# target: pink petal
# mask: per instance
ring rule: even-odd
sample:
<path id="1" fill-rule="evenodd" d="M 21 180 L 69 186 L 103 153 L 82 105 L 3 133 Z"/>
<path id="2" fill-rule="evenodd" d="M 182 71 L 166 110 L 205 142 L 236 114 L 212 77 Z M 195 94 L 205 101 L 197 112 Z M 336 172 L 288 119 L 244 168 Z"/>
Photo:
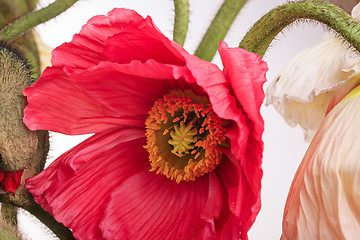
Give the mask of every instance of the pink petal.
<path id="1" fill-rule="evenodd" d="M 69 75 L 64 73 L 61 69 L 52 67 L 45 70 L 41 78 L 34 84 L 23 91 L 23 93 L 27 98 L 29 105 L 25 108 L 23 120 L 30 130 L 35 130 L 44 129 L 59 132 L 66 134 L 80 134 L 100 132 L 107 129 L 114 127 L 128 126 L 133 127 L 143 127 L 145 118 L 146 112 L 142 112 L 139 116 L 118 116 L 111 115 L 106 111 L 107 107 L 88 96 L 84 91 Z"/>
<path id="2" fill-rule="evenodd" d="M 97 134 L 88 139 L 64 154 L 57 159 L 46 169 L 35 177 L 26 180 L 26 188 L 32 193 L 35 199 L 43 208 L 54 216 L 56 220 L 73 229 L 74 236 L 78 239 L 103 239 L 102 234 L 99 228 L 100 221 L 103 219 L 105 207 L 110 200 L 110 196 L 114 190 L 121 186 L 122 182 L 143 169 L 149 169 L 148 154 L 143 147 L 146 141 L 144 130 L 137 130 L 130 129 L 119 131 L 109 131 Z"/>
<path id="3" fill-rule="evenodd" d="M 260 208 L 260 198 L 262 171 L 261 164 L 263 145 L 261 138 L 263 130 L 263 121 L 260 115 L 260 106 L 264 96 L 262 89 L 266 67 L 265 63 L 260 60 L 256 54 L 249 53 L 243 50 L 235 49 L 228 49 L 225 43 L 222 43 L 219 50 L 224 62 L 224 67 L 225 75 L 214 65 L 201 60 L 193 56 L 184 56 L 187 61 L 187 65 L 199 85 L 203 87 L 208 94 L 214 110 L 221 118 L 234 121 L 228 125 L 226 135 L 231 141 L 231 153 L 227 154 L 232 160 L 238 170 L 238 178 L 236 193 L 229 193 L 229 199 L 234 198 L 233 206 L 229 203 L 230 209 L 235 216 L 239 218 L 242 225 L 241 233 L 243 238 L 247 238 L 246 234 L 253 223 Z M 235 72 L 239 69 L 239 73 Z M 235 94 L 236 98 L 232 95 Z"/>
<path id="4" fill-rule="evenodd" d="M 113 10 L 109 15 L 113 24 L 121 26 L 121 31 L 118 31 L 118 34 L 108 38 L 106 42 L 106 47 L 103 54 L 108 57 L 111 61 L 115 61 L 119 63 L 126 63 L 135 60 L 139 60 L 143 62 L 152 59 L 161 63 L 179 65 L 185 65 L 183 54 L 188 54 L 181 46 L 165 37 L 155 25 L 149 16 L 145 19 L 140 20 L 134 24 L 124 24 L 122 20 L 117 19 L 119 16 L 124 19 L 122 9 Z"/>
<path id="5" fill-rule="evenodd" d="M 212 239 L 216 236 L 211 217 L 217 215 L 219 210 L 215 207 L 211 213 L 209 208 L 206 209 L 207 215 L 205 219 L 203 215 L 203 209 L 207 204 L 207 199 L 214 194 L 220 194 L 215 199 L 221 198 L 221 192 L 218 188 L 221 185 L 214 183 L 216 189 L 210 190 L 213 193 L 209 195 L 209 184 L 218 181 L 215 175 L 210 178 L 216 178 L 209 181 L 208 177 L 199 178 L 195 181 L 187 182 L 182 182 L 178 184 L 174 181 L 169 181 L 165 176 L 145 171 L 131 177 L 113 192 L 111 199 L 107 207 L 106 214 L 100 226 L 106 239 Z M 211 203 L 208 205 L 213 205 L 214 199 L 210 199 Z"/>
<path id="6" fill-rule="evenodd" d="M 187 62 L 187 66 L 191 72 L 197 84 L 203 88 L 208 95 L 214 111 L 220 118 L 234 121 L 234 124 L 230 124 L 227 130 L 227 136 L 232 140 L 231 145 L 238 159 L 242 158 L 242 154 L 246 151 L 249 132 L 245 117 L 243 114 L 242 109 L 238 108 L 237 103 L 237 99 L 231 94 L 232 90 L 229 81 L 220 69 L 215 65 L 191 55 L 185 55 Z"/>
<path id="7" fill-rule="evenodd" d="M 145 26 L 134 26 L 131 30 L 131 27 L 109 38 L 106 42 L 106 46 L 104 52 L 104 56 L 113 61 L 120 63 L 127 63 L 136 60 L 140 60 L 141 62 L 145 62 L 150 59 L 152 59 L 160 63 L 170 64 L 182 66 L 185 65 L 184 60 L 175 55 L 177 50 L 173 47 L 171 42 L 167 38 L 151 25 L 147 25 Z M 147 20 L 152 21 L 149 17 Z"/>
<path id="8" fill-rule="evenodd" d="M 86 71 L 71 74 L 71 78 L 79 84 L 89 97 L 100 103 L 107 108 L 106 114 L 113 116 L 146 116 L 156 100 L 166 94 L 178 85 L 176 82 L 183 82 L 183 80 L 175 81 L 175 77 L 183 77 L 183 75 L 189 74 L 185 68 L 168 65 L 164 65 L 153 61 L 142 63 L 138 61 L 134 61 L 129 64 L 120 65 L 115 63 L 103 62 L 97 66 Z"/>
<path id="9" fill-rule="evenodd" d="M 264 123 L 260 113 L 260 108 L 264 98 L 264 94 L 262 86 L 266 80 L 265 76 L 267 69 L 268 71 L 267 65 L 258 55 L 239 48 L 228 48 L 226 42 L 220 42 L 219 52 L 223 62 L 224 67 L 224 71 L 230 82 L 236 96 L 246 117 L 246 124 L 250 130 L 249 139 L 248 137 L 246 153 L 241 163 L 245 175 L 250 185 L 249 191 L 251 192 L 246 195 L 249 200 L 245 202 L 251 202 L 254 204 L 254 208 L 245 207 L 252 210 L 250 215 L 242 214 L 242 216 L 248 218 L 251 226 L 260 208 L 260 197 L 262 172 L 261 165 L 262 161 L 263 143 L 261 138 L 264 128 Z M 231 152 L 236 156 L 236 151 Z"/>
<path id="10" fill-rule="evenodd" d="M 262 61 L 260 56 L 254 53 L 249 52 L 243 49 L 237 48 L 229 48 L 225 42 L 220 42 L 219 51 L 224 67 L 224 71 L 228 78 L 233 89 L 237 99 L 240 103 L 243 110 L 254 126 L 252 128 L 254 132 L 254 136 L 257 141 L 262 141 L 261 138 L 264 128 L 264 123 L 260 113 L 260 108 L 264 99 L 263 85 L 266 80 L 265 75 L 268 69 L 266 62 Z"/>
<path id="11" fill-rule="evenodd" d="M 96 16 L 90 19 L 83 27 L 79 34 L 75 34 L 71 42 L 63 44 L 52 51 L 52 66 L 67 66 L 77 68 L 87 68 L 96 65 L 101 61 L 105 60 L 103 53 L 106 39 L 111 36 L 122 31 L 123 28 L 135 26 L 141 21 L 143 21 L 142 17 L 134 11 L 126 9 L 114 9 L 105 16 Z"/>
<path id="12" fill-rule="evenodd" d="M 23 170 L 7 172 L 2 170 L 1 171 L 5 172 L 4 176 L 0 178 L 2 178 L 1 183 L 5 191 L 12 192 L 10 193 L 15 194 L 17 189 L 19 186 L 21 182 L 21 178 L 23 173 Z M 1 175 L 3 175 L 2 173 Z"/>
<path id="13" fill-rule="evenodd" d="M 246 220 L 239 218 L 241 213 L 247 211 L 247 209 L 243 209 L 244 203 L 245 198 L 246 200 L 246 180 L 241 172 L 241 168 L 238 161 L 233 162 L 225 155 L 222 160 L 221 164 L 216 168 L 216 173 L 220 180 L 220 182 L 223 187 L 225 192 L 224 197 L 222 211 L 219 217 L 215 222 L 216 228 L 221 240 L 222 239 L 239 239 L 241 233 L 243 233 L 243 237 L 247 238 L 247 231 L 244 227 Z M 231 154 L 228 150 L 226 154 Z"/>
<path id="14" fill-rule="evenodd" d="M 203 208 L 202 210 L 201 217 L 204 219 L 217 219 L 219 216 L 221 211 L 222 205 L 222 196 L 223 194 L 221 192 L 222 186 L 218 178 L 214 172 L 210 172 L 209 175 L 209 185 L 208 196 L 206 204 Z"/>

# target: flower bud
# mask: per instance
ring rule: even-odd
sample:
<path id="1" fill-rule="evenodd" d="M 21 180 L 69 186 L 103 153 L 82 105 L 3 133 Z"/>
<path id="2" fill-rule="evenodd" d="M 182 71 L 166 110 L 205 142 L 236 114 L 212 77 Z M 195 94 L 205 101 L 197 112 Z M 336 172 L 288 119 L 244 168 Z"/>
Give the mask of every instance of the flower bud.
<path id="1" fill-rule="evenodd" d="M 15 50 L 5 43 L 0 43 L 0 133 L 0 169 L 9 172 L 16 172 L 24 169 L 24 176 L 32 176 L 38 173 L 43 169 L 48 149 L 48 133 L 43 131 L 32 132 L 23 124 L 22 120 L 24 107 L 26 106 L 26 100 L 22 93 L 23 89 L 32 83 L 30 66 L 17 50 Z M 16 197 L 11 196 L 8 200 L 12 202 L 20 196 Z M 1 199 L 10 195 L 6 194 L 0 196 Z"/>

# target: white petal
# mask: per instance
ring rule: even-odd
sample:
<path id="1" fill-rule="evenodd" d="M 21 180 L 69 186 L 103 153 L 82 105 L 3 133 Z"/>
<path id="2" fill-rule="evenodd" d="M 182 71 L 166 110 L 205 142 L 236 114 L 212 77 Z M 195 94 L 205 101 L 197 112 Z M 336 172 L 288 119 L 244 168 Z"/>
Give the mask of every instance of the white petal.
<path id="1" fill-rule="evenodd" d="M 352 17 L 358 20 L 360 20 L 360 3 L 358 3 L 352 10 L 351 15 Z"/>
<path id="2" fill-rule="evenodd" d="M 321 124 L 317 133 L 312 141 L 306 154 L 297 171 L 290 189 L 284 212 L 282 240 L 302 240 L 315 239 L 324 240 L 359 239 L 360 233 L 360 132 L 360 87 L 357 87 L 338 104 L 334 107 Z"/>
<path id="3" fill-rule="evenodd" d="M 360 59 L 359 55 L 349 48 L 347 44 L 341 39 L 333 37 L 328 37 L 328 39 L 321 42 L 317 45 L 306 50 L 297 55 L 279 75 L 277 79 L 270 84 L 266 92 L 267 98 L 267 105 L 273 104 L 275 108 L 285 119 L 290 126 L 295 126 L 298 124 L 303 128 L 308 138 L 312 138 L 324 116 L 329 102 L 334 92 L 345 82 L 360 72 Z"/>

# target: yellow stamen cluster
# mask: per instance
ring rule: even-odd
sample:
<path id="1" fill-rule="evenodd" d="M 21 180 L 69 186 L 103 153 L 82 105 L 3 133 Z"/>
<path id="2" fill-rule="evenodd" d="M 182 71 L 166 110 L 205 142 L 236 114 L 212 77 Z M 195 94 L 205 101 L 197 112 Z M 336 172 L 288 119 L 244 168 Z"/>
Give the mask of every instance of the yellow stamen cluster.
<path id="1" fill-rule="evenodd" d="M 190 181 L 194 180 L 198 177 L 202 176 L 215 169 L 220 162 L 222 153 L 219 145 L 225 140 L 225 129 L 222 125 L 222 121 L 213 111 L 207 98 L 197 96 L 187 89 L 185 92 L 178 91 L 174 91 L 157 100 L 152 108 L 146 121 L 147 139 L 147 144 L 145 147 L 149 153 L 151 171 L 156 171 L 178 182 L 183 181 Z"/>

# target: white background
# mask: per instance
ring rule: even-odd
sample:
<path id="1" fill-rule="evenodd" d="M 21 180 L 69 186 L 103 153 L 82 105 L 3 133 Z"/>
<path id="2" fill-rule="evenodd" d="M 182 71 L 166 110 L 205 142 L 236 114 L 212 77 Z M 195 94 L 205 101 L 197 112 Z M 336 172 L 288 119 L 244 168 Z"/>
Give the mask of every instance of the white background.
<path id="1" fill-rule="evenodd" d="M 249 233 L 250 239 L 258 240 L 267 239 L 279 239 L 281 232 L 282 215 L 287 195 L 294 173 L 304 154 L 308 144 L 304 142 L 301 128 L 290 128 L 272 106 L 268 107 L 263 106 L 261 111 L 265 121 L 265 131 L 263 137 L 265 144 L 263 163 L 264 175 L 262 183 L 262 208 L 255 223 Z M 143 16 L 150 15 L 160 30 L 172 40 L 173 20 L 173 0 L 80 0 L 69 10 L 55 19 L 41 25 L 36 28 L 45 43 L 51 47 L 55 47 L 66 41 L 70 41 L 73 34 L 78 32 L 88 19 L 95 15 L 104 14 L 116 7 L 121 7 L 133 9 Z M 279 35 L 263 59 L 268 62 L 269 70 L 267 74 L 267 78 L 270 83 L 295 54 L 304 49 L 317 43 L 323 31 L 322 27 L 316 24 L 298 23 Z M 190 23 L 187 38 L 184 46 L 187 51 L 193 53 L 210 23 L 223 1 L 219 0 L 190 0 Z M 247 31 L 260 17 L 271 9 L 286 2 L 286 0 L 249 0 L 236 19 L 225 39 L 230 47 L 236 47 Z M 19 215 L 19 224 L 22 231 L 27 238 L 37 240 L 56 239 L 50 232 L 25 212 L 21 211 Z M 71 137 L 58 134 L 52 134 L 49 162 L 53 160 L 65 151 L 80 142 L 85 137 Z M 39 6 L 47 6 L 50 0 L 41 0 Z M 213 61 L 220 66 L 221 62 L 218 56 Z"/>

